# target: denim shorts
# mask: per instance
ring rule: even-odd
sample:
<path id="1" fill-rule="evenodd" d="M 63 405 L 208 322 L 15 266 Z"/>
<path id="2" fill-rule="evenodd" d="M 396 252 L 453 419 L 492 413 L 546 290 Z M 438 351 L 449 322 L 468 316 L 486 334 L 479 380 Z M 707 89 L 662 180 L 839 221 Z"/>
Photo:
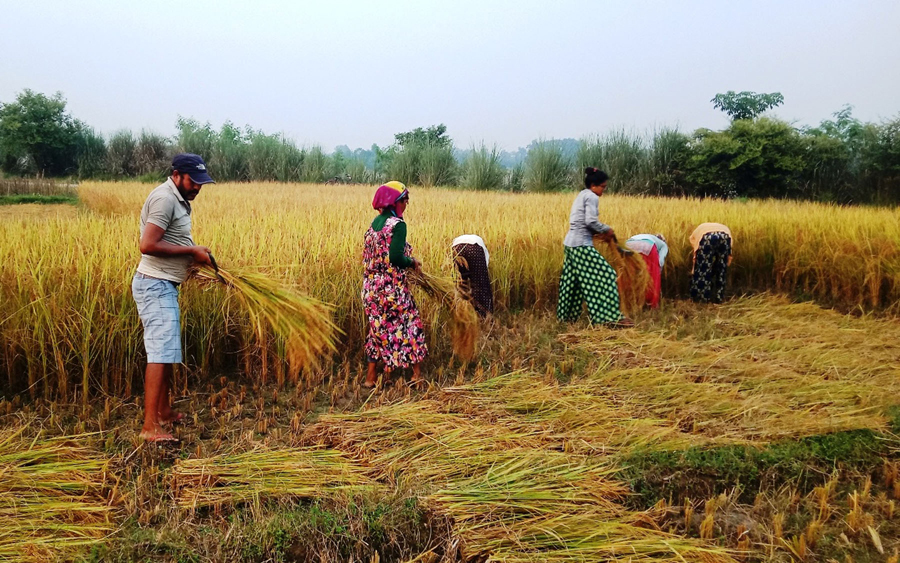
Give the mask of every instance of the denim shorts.
<path id="1" fill-rule="evenodd" d="M 180 327 L 180 313 L 178 301 L 178 287 L 173 283 L 166 280 L 147 278 L 137 273 L 132 281 L 132 292 L 144 330 L 144 341 L 148 363 L 173 364 L 183 362 Z"/>

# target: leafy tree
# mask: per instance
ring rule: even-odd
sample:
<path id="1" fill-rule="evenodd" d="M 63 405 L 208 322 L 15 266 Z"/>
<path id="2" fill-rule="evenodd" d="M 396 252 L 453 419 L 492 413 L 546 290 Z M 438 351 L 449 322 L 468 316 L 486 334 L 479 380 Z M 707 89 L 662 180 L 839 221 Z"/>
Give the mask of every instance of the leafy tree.
<path id="1" fill-rule="evenodd" d="M 723 197 L 797 197 L 802 195 L 800 177 L 804 166 L 803 153 L 803 143 L 799 132 L 787 123 L 774 119 L 763 118 L 756 120 L 735 120 L 727 130 L 716 132 L 704 129 L 696 131 L 690 145 L 691 150 L 689 179 L 691 183 L 697 186 L 700 195 Z"/>
<path id="2" fill-rule="evenodd" d="M 737 93 L 733 91 L 729 91 L 723 94 L 717 94 L 711 101 L 716 109 L 722 110 L 733 120 L 753 119 L 768 110 L 783 104 L 784 100 L 783 96 L 780 92 L 758 94 L 754 92 L 745 91 Z"/>
<path id="3" fill-rule="evenodd" d="M 83 125 L 66 112 L 66 101 L 59 91 L 51 97 L 27 89 L 18 95 L 16 102 L 0 105 L 0 163 L 7 172 L 37 173 L 52 176 L 74 172 L 77 167 L 79 132 Z"/>
<path id="4" fill-rule="evenodd" d="M 410 131 L 395 134 L 395 140 L 397 145 L 401 148 L 405 148 L 413 145 L 443 148 L 452 148 L 452 139 L 446 135 L 447 127 L 443 124 L 439 124 L 424 129 L 420 127 Z"/>

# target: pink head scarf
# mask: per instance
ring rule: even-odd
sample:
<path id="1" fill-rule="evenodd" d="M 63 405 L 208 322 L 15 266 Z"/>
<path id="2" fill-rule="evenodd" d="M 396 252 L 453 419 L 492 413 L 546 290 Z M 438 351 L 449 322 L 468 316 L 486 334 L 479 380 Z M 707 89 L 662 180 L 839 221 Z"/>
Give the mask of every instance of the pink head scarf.
<path id="1" fill-rule="evenodd" d="M 395 181 L 391 181 L 379 187 L 375 194 L 372 205 L 375 210 L 391 209 L 398 217 L 402 218 L 402 214 L 396 211 L 395 204 L 400 200 L 408 196 L 408 191 L 403 183 Z"/>

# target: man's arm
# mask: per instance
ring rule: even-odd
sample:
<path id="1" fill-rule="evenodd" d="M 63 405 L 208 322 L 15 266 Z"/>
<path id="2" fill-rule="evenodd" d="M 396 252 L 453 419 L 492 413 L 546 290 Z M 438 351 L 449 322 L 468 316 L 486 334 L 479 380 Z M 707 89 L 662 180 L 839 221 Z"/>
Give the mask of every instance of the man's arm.
<path id="1" fill-rule="evenodd" d="M 157 225 L 153 223 L 148 222 L 141 237 L 139 246 L 141 254 L 160 257 L 169 257 L 189 255 L 193 257 L 194 262 L 199 265 L 212 265 L 209 256 L 211 252 L 209 248 L 202 246 L 181 246 L 172 244 L 162 240 L 165 230 Z"/>

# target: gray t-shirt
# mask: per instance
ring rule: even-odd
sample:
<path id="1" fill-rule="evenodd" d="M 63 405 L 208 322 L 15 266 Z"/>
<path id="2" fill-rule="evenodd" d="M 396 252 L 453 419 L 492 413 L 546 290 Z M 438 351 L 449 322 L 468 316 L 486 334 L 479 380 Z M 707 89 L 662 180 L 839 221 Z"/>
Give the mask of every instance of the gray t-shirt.
<path id="1" fill-rule="evenodd" d="M 599 221 L 598 217 L 599 211 L 599 196 L 589 189 L 582 189 L 573 203 L 570 214 L 570 225 L 568 233 L 564 240 L 564 246 L 570 247 L 593 246 L 592 235 L 606 232 L 610 230 L 609 226 Z"/>
<path id="2" fill-rule="evenodd" d="M 140 219 L 140 232 L 142 237 L 148 222 L 165 230 L 162 240 L 168 243 L 179 246 L 195 246 L 191 234 L 191 204 L 184 200 L 170 177 L 165 183 L 155 188 L 149 195 L 142 209 Z M 141 274 L 178 283 L 185 282 L 194 258 L 189 255 L 166 257 L 143 255 L 137 270 Z"/>

